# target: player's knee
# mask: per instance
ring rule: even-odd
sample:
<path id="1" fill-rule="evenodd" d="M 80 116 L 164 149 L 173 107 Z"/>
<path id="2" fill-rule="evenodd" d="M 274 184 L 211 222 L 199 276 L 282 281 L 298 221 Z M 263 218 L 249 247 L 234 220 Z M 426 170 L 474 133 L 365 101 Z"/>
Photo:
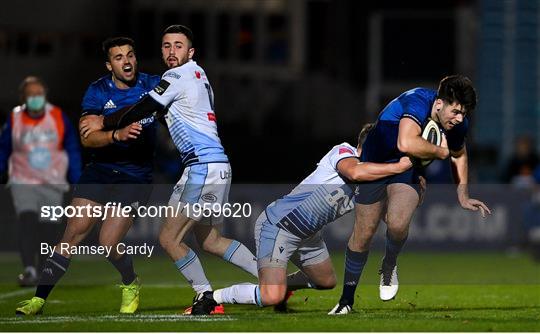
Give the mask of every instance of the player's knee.
<path id="1" fill-rule="evenodd" d="M 397 240 L 401 240 L 406 238 L 408 234 L 408 226 L 407 224 L 389 223 L 388 226 L 388 232 L 393 239 Z"/>
<path id="2" fill-rule="evenodd" d="M 371 242 L 373 235 L 366 234 L 364 235 L 352 235 L 350 239 L 349 238 L 348 246 L 351 250 L 358 251 L 365 251 L 369 249 L 371 244 Z"/>
<path id="3" fill-rule="evenodd" d="M 321 285 L 321 289 L 332 289 L 336 286 L 337 282 L 337 280 L 335 275 L 333 272 L 333 274 L 328 276 L 323 280 L 323 284 Z"/>
<path id="4" fill-rule="evenodd" d="M 315 285 L 316 289 L 321 290 L 333 289 L 336 285 L 337 284 L 337 280 L 334 272 L 332 274 L 317 278 L 317 282 L 314 282 L 316 286 Z"/>
<path id="5" fill-rule="evenodd" d="M 278 285 L 268 285 L 264 286 L 261 286 L 261 300 L 264 306 L 276 305 L 280 303 L 284 300 L 286 292 L 286 287 Z"/>

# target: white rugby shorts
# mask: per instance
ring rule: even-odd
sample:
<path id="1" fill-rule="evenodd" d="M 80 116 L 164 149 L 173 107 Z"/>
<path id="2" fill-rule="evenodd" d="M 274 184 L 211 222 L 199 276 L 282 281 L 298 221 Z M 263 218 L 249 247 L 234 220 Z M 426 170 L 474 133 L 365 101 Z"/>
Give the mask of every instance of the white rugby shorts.
<path id="1" fill-rule="evenodd" d="M 228 197 L 230 188 L 232 175 L 231 168 L 229 163 L 204 163 L 193 165 L 186 167 L 181 177 L 175 186 L 172 194 L 169 200 L 169 205 L 175 207 L 178 205 L 182 208 L 181 213 L 199 223 L 209 225 L 215 225 L 221 223 L 223 219 L 222 211 L 224 206 L 228 201 Z"/>

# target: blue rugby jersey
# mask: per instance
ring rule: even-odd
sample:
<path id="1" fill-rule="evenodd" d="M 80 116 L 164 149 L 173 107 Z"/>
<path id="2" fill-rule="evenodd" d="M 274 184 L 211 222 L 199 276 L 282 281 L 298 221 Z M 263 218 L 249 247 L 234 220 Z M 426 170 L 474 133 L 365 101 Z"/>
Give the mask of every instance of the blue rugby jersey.
<path id="1" fill-rule="evenodd" d="M 91 161 L 97 164 L 126 173 L 147 182 L 151 182 L 156 130 L 155 118 L 151 116 L 140 121 L 143 129 L 138 139 L 123 143 L 116 143 L 103 147 L 91 149 Z M 92 114 L 99 115 L 109 115 L 123 108 L 136 103 L 159 83 L 160 76 L 138 73 L 136 85 L 127 89 L 120 89 L 115 86 L 110 75 L 105 76 L 92 83 L 87 90 L 82 102 L 82 115 Z"/>
<path id="2" fill-rule="evenodd" d="M 432 107 L 437 95 L 435 90 L 420 88 L 416 88 L 405 92 L 388 104 L 379 115 L 376 125 L 369 133 L 362 147 L 362 151 L 361 160 L 369 162 L 397 162 L 404 154 L 398 150 L 397 143 L 400 120 L 405 117 L 414 120 L 422 129 L 430 116 Z M 464 117 L 464 121 L 445 133 L 450 150 L 457 151 L 464 147 L 468 126 L 468 120 Z"/>

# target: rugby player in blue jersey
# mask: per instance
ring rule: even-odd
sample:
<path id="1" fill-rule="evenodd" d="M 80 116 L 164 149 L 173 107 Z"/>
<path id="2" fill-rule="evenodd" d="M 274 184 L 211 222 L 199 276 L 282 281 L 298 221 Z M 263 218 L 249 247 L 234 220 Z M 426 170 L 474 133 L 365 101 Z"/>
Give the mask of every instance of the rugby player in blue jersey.
<path id="1" fill-rule="evenodd" d="M 468 158 L 465 140 L 468 128 L 467 115 L 476 108 L 476 93 L 470 80 L 466 76 L 454 75 L 442 79 L 437 90 L 418 88 L 407 91 L 389 103 L 379 115 L 375 127 L 368 135 L 362 147 L 361 162 L 385 163 L 397 161 L 405 155 L 421 159 L 445 159 L 450 157 L 454 179 L 457 186 L 457 195 L 460 205 L 465 209 L 481 212 L 482 217 L 492 212 L 483 202 L 469 197 L 468 188 Z M 386 209 L 385 221 L 387 226 L 385 255 L 380 270 L 380 300 L 387 301 L 393 299 L 398 292 L 397 258 L 408 236 L 409 226 L 412 216 L 419 202 L 419 177 L 424 171 L 418 166 L 405 172 L 374 181 L 364 182 L 358 186 L 355 196 L 355 207 L 356 217 L 354 230 L 349 240 L 346 255 L 343 291 L 339 303 L 328 313 L 334 315 L 351 313 L 356 288 L 368 256 L 371 240 Z M 423 126 L 430 118 L 437 122 L 446 137 L 445 145 L 437 146 L 420 137 Z"/>
<path id="2" fill-rule="evenodd" d="M 315 170 L 287 195 L 270 204 L 257 220 L 255 227 L 255 236 L 259 274 L 259 284 L 244 283 L 218 290 L 205 292 L 202 298 L 194 303 L 192 314 L 208 314 L 215 305 L 222 303 L 254 304 L 259 306 L 278 305 L 284 300 L 287 292 L 303 288 L 330 289 L 336 285 L 335 272 L 321 233 L 322 228 L 353 209 L 354 182 L 375 180 L 404 172 L 412 167 L 412 162 L 407 156 L 394 163 L 360 163 L 358 157 L 361 151 L 361 144 L 373 125 L 368 123 L 360 133 L 357 148 L 345 143 L 335 146 L 320 160 Z M 300 270 L 287 276 L 287 266 L 290 259 Z"/>
<path id="3" fill-rule="evenodd" d="M 223 237 L 216 227 L 224 219 L 219 213 L 227 203 L 232 174 L 228 158 L 218 136 L 212 88 L 205 72 L 194 60 L 193 34 L 189 28 L 181 25 L 172 25 L 164 31 L 162 39 L 162 55 L 164 63 L 169 69 L 165 72 L 156 88 L 138 103 L 123 114 L 106 115 L 102 121 L 103 129 L 121 128 L 133 122 L 153 114 L 164 115 L 171 136 L 180 154 L 184 170 L 170 198 L 169 205 L 181 208 L 180 215 L 166 218 L 159 235 L 160 243 L 181 273 L 191 285 L 196 293 L 195 299 L 199 299 L 204 291 L 212 289 L 197 254 L 183 242 L 187 233 L 193 229 L 197 241 L 203 250 L 211 254 L 218 256 L 257 277 L 257 265 L 254 255 L 241 242 Z M 223 313 L 223 308 L 219 306 L 210 310 L 214 313 Z M 186 312 L 191 313 L 191 307 Z"/>
<path id="4" fill-rule="evenodd" d="M 110 73 L 90 85 L 83 99 L 80 126 L 83 130 L 81 137 L 82 144 L 90 150 L 90 162 L 85 168 L 74 191 L 74 197 L 70 205 L 77 207 L 89 207 L 104 206 L 111 201 L 124 205 L 145 204 L 151 192 L 150 185 L 152 178 L 152 164 L 155 136 L 155 123 L 153 115 L 141 122 L 129 124 L 119 130 L 84 132 L 88 115 L 112 115 L 125 106 L 133 105 L 157 85 L 160 77 L 137 72 L 137 62 L 133 40 L 125 37 L 109 38 L 103 44 L 106 61 L 105 65 Z M 127 254 L 119 255 L 116 250 L 116 245 L 123 239 L 133 222 L 133 218 L 107 216 L 102 224 L 99 237 L 100 245 L 111 246 L 112 251 L 108 259 L 122 276 L 122 299 L 120 313 L 133 313 L 138 309 L 140 284 L 134 270 L 131 256 Z M 57 246 L 55 251 L 45 264 L 35 295 L 32 299 L 23 302 L 16 310 L 16 314 L 27 315 L 40 314 L 49 294 L 68 268 L 72 256 L 65 249 Z M 84 239 L 101 217 L 85 216 L 68 219 L 66 229 L 59 245 L 77 246 Z"/>

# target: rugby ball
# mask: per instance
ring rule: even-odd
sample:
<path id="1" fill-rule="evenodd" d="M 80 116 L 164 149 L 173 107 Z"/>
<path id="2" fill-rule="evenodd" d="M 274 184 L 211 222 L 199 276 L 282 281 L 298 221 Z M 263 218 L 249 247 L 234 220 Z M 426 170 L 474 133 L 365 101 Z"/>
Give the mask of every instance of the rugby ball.
<path id="1" fill-rule="evenodd" d="M 439 127 L 437 123 L 434 121 L 430 119 L 425 125 L 423 129 L 422 130 L 422 138 L 423 138 L 433 144 L 438 146 L 441 144 L 442 138 L 441 132 Z M 425 167 L 426 166 L 430 164 L 433 160 L 421 160 L 421 165 Z"/>

